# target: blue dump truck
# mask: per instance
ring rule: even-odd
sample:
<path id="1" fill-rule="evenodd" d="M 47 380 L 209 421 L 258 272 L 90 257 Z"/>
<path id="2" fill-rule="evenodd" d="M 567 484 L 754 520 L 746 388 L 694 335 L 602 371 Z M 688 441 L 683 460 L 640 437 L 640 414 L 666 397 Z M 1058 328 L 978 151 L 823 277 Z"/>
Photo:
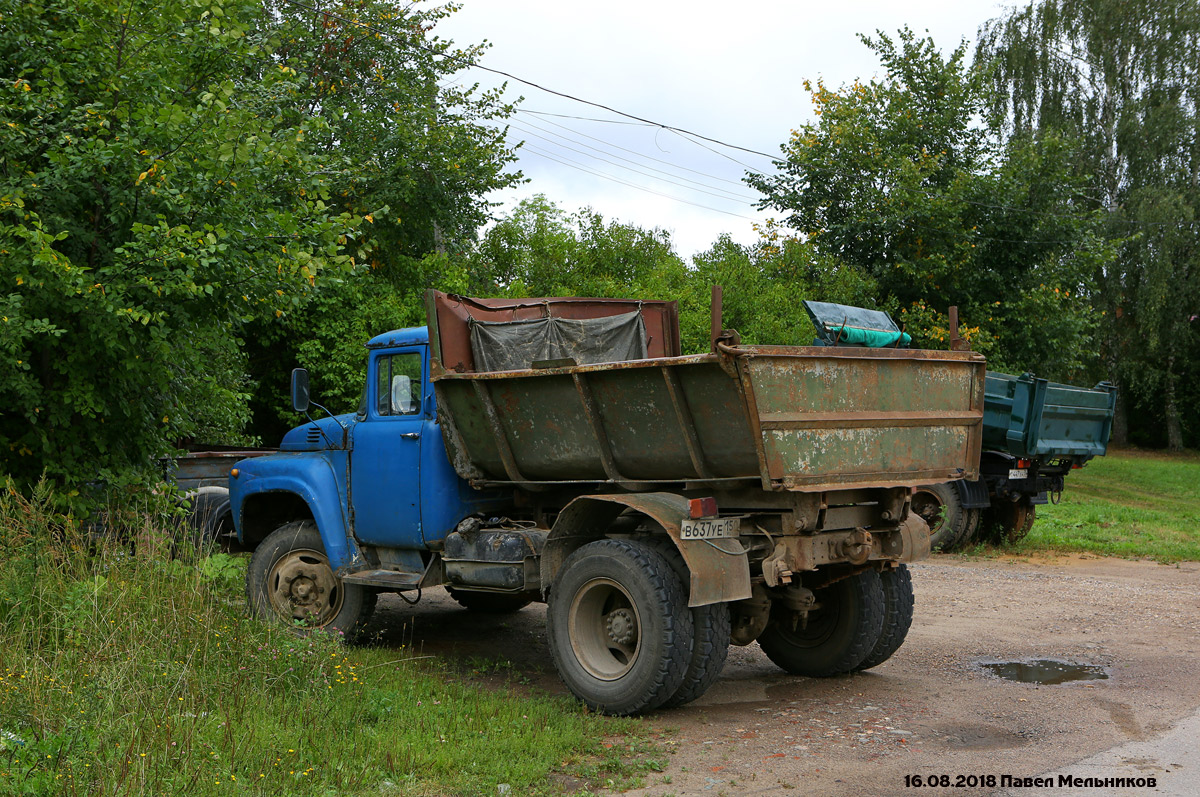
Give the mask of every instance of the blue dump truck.
<path id="1" fill-rule="evenodd" d="M 1036 516 L 1036 506 L 1063 492 L 1066 474 L 1106 452 L 1115 411 L 1116 387 L 1104 381 L 1090 389 L 1051 382 L 1028 373 L 1018 376 L 988 371 L 985 380 L 983 437 L 979 477 L 917 487 L 910 508 L 928 522 L 933 550 L 951 550 L 977 539 L 1013 543 L 1028 535 Z M 829 303 L 803 302 L 817 330 L 819 346 L 907 346 L 910 340 L 887 313 Z"/>
<path id="2" fill-rule="evenodd" d="M 973 352 L 740 345 L 735 332 L 723 330 L 715 301 L 711 352 L 681 357 L 675 302 L 579 298 L 475 299 L 432 291 L 426 296 L 427 326 L 388 332 L 367 342 L 367 380 L 357 412 L 308 421 L 286 434 L 278 451 L 236 463 L 229 477 L 230 509 L 241 545 L 253 551 L 246 580 L 250 607 L 261 616 L 354 636 L 383 592 L 420 593 L 443 586 L 467 609 L 499 613 L 546 601 L 549 655 L 568 689 L 597 711 L 627 715 L 685 703 L 701 695 L 719 675 L 729 646 L 757 643 L 773 662 L 795 675 L 826 676 L 875 667 L 900 648 L 912 618 L 912 584 L 905 564 L 929 555 L 929 528 L 911 509 L 913 486 L 976 478 L 982 442 L 984 360 Z M 308 375 L 295 371 L 291 398 L 298 413 L 310 410 Z"/>

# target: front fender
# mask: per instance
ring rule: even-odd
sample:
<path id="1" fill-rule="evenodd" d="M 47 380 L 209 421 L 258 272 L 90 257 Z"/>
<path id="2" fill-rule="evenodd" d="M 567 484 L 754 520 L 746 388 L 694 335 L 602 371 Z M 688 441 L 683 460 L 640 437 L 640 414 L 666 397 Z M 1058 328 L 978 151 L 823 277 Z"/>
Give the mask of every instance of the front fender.
<path id="1" fill-rule="evenodd" d="M 306 451 L 293 454 L 281 453 L 239 462 L 237 476 L 230 477 L 230 501 L 239 541 L 246 544 L 245 507 L 256 499 L 273 494 L 290 494 L 304 502 L 317 526 L 331 566 L 335 571 L 357 563 L 361 558 L 358 548 L 350 536 L 346 517 L 344 493 L 332 463 L 324 456 L 314 456 Z"/>
<path id="2" fill-rule="evenodd" d="M 689 606 L 694 607 L 749 598 L 751 594 L 749 560 L 745 550 L 724 550 L 706 540 L 681 540 L 681 520 L 688 516 L 688 499 L 671 493 L 641 493 L 637 494 L 583 496 L 575 499 L 560 513 L 549 536 L 542 556 L 541 569 L 542 585 L 549 585 L 570 552 L 589 540 L 602 538 L 610 524 L 626 509 L 631 509 L 653 520 L 663 527 L 682 555 L 690 573 Z"/>

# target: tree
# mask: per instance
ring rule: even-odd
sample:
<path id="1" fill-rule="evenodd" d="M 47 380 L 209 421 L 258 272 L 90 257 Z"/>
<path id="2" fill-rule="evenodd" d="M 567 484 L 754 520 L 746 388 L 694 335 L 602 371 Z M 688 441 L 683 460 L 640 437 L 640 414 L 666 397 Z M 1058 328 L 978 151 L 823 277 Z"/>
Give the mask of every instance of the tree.
<path id="1" fill-rule="evenodd" d="M 1134 434 L 1140 439 L 1179 448 L 1200 429 L 1200 410 L 1185 415 L 1181 394 L 1200 379 L 1200 364 L 1188 354 L 1200 346 L 1200 327 L 1194 320 L 1200 309 L 1200 269 L 1195 242 L 1200 179 L 1200 151 L 1196 147 L 1200 98 L 1200 5 L 1162 0 L 1050 0 L 1030 3 L 984 25 L 976 59 L 991 66 L 994 115 L 1004 121 L 1006 134 L 1018 137 L 1060 132 L 1083 142 L 1075 162 L 1076 174 L 1086 180 L 1089 203 L 1105 215 L 1109 239 L 1119 244 L 1121 256 L 1097 270 L 1101 304 L 1107 314 L 1101 343 L 1107 367 L 1124 388 L 1115 438 L 1123 440 L 1125 399 L 1138 409 Z"/>
<path id="2" fill-rule="evenodd" d="M 323 404 L 343 411 L 356 406 L 365 374 L 364 342 L 381 331 L 424 324 L 423 292 L 427 288 L 453 289 L 462 285 L 463 271 L 457 264 L 475 243 L 476 231 L 492 214 L 486 195 L 521 180 L 520 174 L 505 170 L 515 158 L 505 144 L 505 129 L 493 123 L 510 115 L 514 106 L 500 101 L 501 90 L 481 92 L 472 84 L 460 85 L 458 74 L 483 53 L 483 46 L 459 47 L 432 34 L 438 23 L 458 8 L 452 5 L 423 9 L 389 0 L 313 1 L 270 0 L 277 19 L 278 57 L 303 77 L 302 103 L 329 122 L 315 144 L 329 163 L 331 205 L 367 222 L 360 232 L 366 267 L 348 279 L 320 285 L 300 309 L 279 319 L 263 317 L 249 327 L 247 352 L 259 383 L 253 401 L 255 431 L 271 442 L 295 421 L 286 400 L 288 373 L 293 366 L 310 367 Z"/>
<path id="3" fill-rule="evenodd" d="M 998 366 L 1062 378 L 1083 368 L 1093 312 L 1088 299 L 1093 262 L 1109 255 L 1092 231 L 1096 222 L 1074 204 L 1078 181 L 1064 180 L 1063 160 L 1071 155 L 1070 141 L 1023 139 L 1001 148 L 983 116 L 987 99 L 981 74 L 969 67 L 965 42 L 944 57 L 931 40 L 903 29 L 895 40 L 882 33 L 862 41 L 879 55 L 886 76 L 835 91 L 819 83 L 812 90 L 818 121 L 795 130 L 773 175 L 748 175 L 747 182 L 765 195 L 759 206 L 784 212 L 783 223 L 802 239 L 816 261 L 858 270 L 878 287 L 873 302 L 896 313 L 923 346 L 945 346 L 948 336 L 947 306 L 958 305 L 965 323 L 959 331 Z M 1058 338 L 1030 332 L 1030 327 L 1049 317 L 1061 322 Z"/>
<path id="4" fill-rule="evenodd" d="M 684 353 L 706 352 L 710 349 L 711 290 L 714 285 L 724 286 L 723 326 L 737 329 L 747 343 L 810 344 L 815 332 L 797 302 L 805 298 L 862 303 L 873 291 L 873 284 L 860 273 L 831 262 L 820 262 L 809 246 L 769 229 L 758 243 L 746 247 L 723 235 L 688 265 L 675 252 L 668 233 L 604 219 L 589 208 L 569 215 L 542 195 L 526 200 L 486 232 L 469 262 L 469 290 L 474 295 L 541 296 L 546 295 L 624 296 L 677 300 L 679 307 L 681 347 Z"/>
<path id="5" fill-rule="evenodd" d="M 483 132 L 474 115 L 498 108 L 493 99 L 455 104 L 431 134 L 427 115 L 436 77 L 465 63 L 473 53 L 451 61 L 446 41 L 421 48 L 439 12 L 415 14 L 381 2 L 331 5 L 341 18 L 363 13 L 373 29 L 338 30 L 327 14 L 303 19 L 253 0 L 114 2 L 110 0 L 3 0 L 0 41 L 6 72 L 0 91 L 0 326 L 0 402 L 0 454 L 5 472 L 26 485 L 44 472 L 64 484 L 100 479 L 116 485 L 153 471 L 153 458 L 200 434 L 236 439 L 246 419 L 246 361 L 240 345 L 249 323 L 296 314 L 316 292 L 358 283 L 371 261 L 394 251 L 423 252 L 439 223 L 450 241 L 466 236 L 486 208 L 478 196 L 507 160 L 493 132 Z M 408 57 L 379 44 L 399 30 L 410 44 Z M 403 194 L 420 173 L 443 189 Z M 339 104 L 337 94 L 354 81 L 373 86 Z M 315 22 L 319 38 L 301 37 L 302 24 Z M 409 99 L 389 118 L 384 104 Z M 419 152 L 397 172 L 400 153 Z M 407 227 L 394 220 L 403 212 L 413 215 Z"/>

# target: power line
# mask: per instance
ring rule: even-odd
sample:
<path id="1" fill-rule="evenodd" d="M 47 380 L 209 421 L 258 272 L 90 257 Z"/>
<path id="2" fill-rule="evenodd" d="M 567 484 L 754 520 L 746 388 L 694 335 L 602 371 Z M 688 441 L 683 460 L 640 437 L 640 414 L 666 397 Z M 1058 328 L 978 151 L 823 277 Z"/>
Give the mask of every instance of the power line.
<path id="1" fill-rule="evenodd" d="M 633 126 L 646 126 L 653 127 L 657 125 L 640 122 L 632 122 L 617 120 L 605 119 L 539 111 L 528 109 L 518 109 L 519 112 L 537 115 L 602 123 Z"/>
<path id="2" fill-rule="evenodd" d="M 734 185 L 744 189 L 745 183 L 741 180 L 731 180 L 672 163 L 666 160 L 642 154 L 636 151 L 587 134 L 570 127 L 548 120 L 541 120 L 551 125 L 618 150 L 630 153 L 640 158 L 664 164 L 676 169 Z M 546 129 L 538 127 L 530 122 L 525 122 L 541 130 Z M 524 113 L 523 109 L 518 108 L 516 113 Z M 556 136 L 561 135 L 546 130 Z M 559 136 L 570 140 L 567 136 Z"/>
<path id="3" fill-rule="evenodd" d="M 493 73 L 550 94 L 593 107 L 599 108 L 623 117 L 684 135 L 700 139 L 724 147 L 766 157 L 775 161 L 776 156 L 749 148 L 729 143 L 670 125 L 621 111 L 606 105 L 552 89 L 500 69 L 484 66 L 470 59 L 442 52 L 418 41 L 404 43 L 443 58 L 474 68 Z M 394 34 L 364 22 L 347 18 L 334 13 L 316 8 L 299 0 L 283 0 L 286 4 L 306 9 L 314 13 L 326 16 L 377 34 L 395 43 Z"/>
<path id="4" fill-rule="evenodd" d="M 567 158 L 540 151 L 533 145 L 526 144 L 521 148 L 530 153 L 565 166 L 651 194 L 710 211 L 743 219 L 754 222 L 758 220 L 751 217 L 678 198 L 662 193 L 591 168 Z"/>
<path id="5" fill-rule="evenodd" d="M 739 195 L 725 189 L 676 175 L 647 165 L 644 168 L 667 177 L 658 177 L 633 166 L 627 166 L 597 155 L 593 155 L 565 144 L 560 143 L 527 129 L 512 121 L 511 126 L 527 134 L 553 145 L 576 153 L 638 174 L 721 199 L 744 202 L 748 204 L 755 201 L 754 197 Z M 635 161 L 612 154 L 580 142 L 573 142 L 596 152 L 639 166 Z M 685 182 L 678 182 L 670 177 L 676 177 Z M 567 141 L 573 141 L 563 136 L 557 136 Z M 700 187 L 693 188 L 685 183 Z"/>

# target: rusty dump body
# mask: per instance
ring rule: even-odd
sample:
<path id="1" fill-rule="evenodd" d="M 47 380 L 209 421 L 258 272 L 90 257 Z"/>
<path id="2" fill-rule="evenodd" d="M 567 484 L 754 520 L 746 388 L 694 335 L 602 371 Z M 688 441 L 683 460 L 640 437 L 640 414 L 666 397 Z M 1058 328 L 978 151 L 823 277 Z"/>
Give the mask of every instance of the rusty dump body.
<path id="1" fill-rule="evenodd" d="M 977 477 L 982 429 L 985 366 L 983 356 L 971 352 L 823 347 L 742 346 L 716 342 L 714 353 L 680 356 L 676 303 L 605 299 L 472 299 L 431 291 L 428 297 L 432 373 L 447 450 L 458 474 L 477 486 L 509 485 L 537 490 L 552 486 L 593 485 L 631 492 L 661 489 L 668 484 L 719 490 L 753 486 L 768 492 L 804 492 L 906 486 Z M 577 365 L 557 360 L 518 370 L 482 372 L 475 370 L 470 333 L 472 323 L 557 317 L 582 319 L 612 316 L 639 311 L 647 339 L 647 359 Z"/>

